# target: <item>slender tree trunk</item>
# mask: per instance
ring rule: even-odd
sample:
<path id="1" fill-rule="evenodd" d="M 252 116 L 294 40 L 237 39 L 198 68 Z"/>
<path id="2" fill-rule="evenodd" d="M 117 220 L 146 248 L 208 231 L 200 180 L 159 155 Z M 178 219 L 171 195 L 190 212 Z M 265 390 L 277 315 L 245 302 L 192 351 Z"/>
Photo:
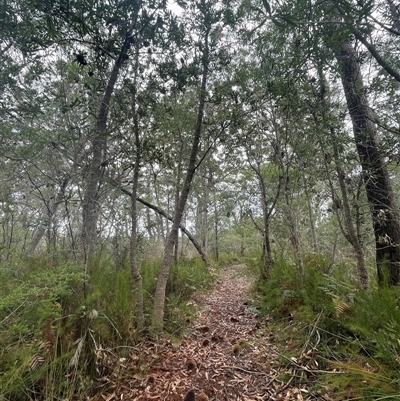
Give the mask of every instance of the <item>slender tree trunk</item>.
<path id="1" fill-rule="evenodd" d="M 214 252 L 215 260 L 218 261 L 219 259 L 219 237 L 218 232 L 219 234 L 219 217 L 217 203 L 217 197 L 215 191 L 214 194 L 214 243 L 215 241 L 214 248 Z"/>
<path id="2" fill-rule="evenodd" d="M 330 177 L 329 164 L 326 157 L 324 157 L 324 162 L 326 173 L 330 188 L 333 202 L 336 207 L 333 208 L 337 218 L 340 229 L 345 239 L 352 245 L 357 264 L 359 283 L 363 289 L 368 289 L 368 274 L 365 262 L 365 257 L 363 249 L 357 220 L 357 224 L 355 227 L 353 215 L 351 211 L 351 205 L 345 180 L 346 176 L 342 166 L 338 145 L 339 139 L 334 128 L 330 123 L 329 113 L 325 112 L 329 108 L 329 104 L 326 99 L 328 93 L 330 93 L 329 87 L 323 72 L 322 65 L 318 64 L 318 69 L 320 88 L 319 96 L 322 110 L 321 113 L 323 121 L 328 121 L 335 166 L 341 195 L 341 200 L 336 197 L 334 186 Z M 318 140 L 322 153 L 326 155 L 322 140 Z M 339 210 L 343 209 L 343 224 Z M 314 119 L 318 125 L 318 119 L 314 113 Z"/>
<path id="3" fill-rule="evenodd" d="M 301 249 L 301 245 L 298 231 L 296 219 L 293 212 L 289 197 L 289 190 L 286 181 L 285 185 L 284 194 L 286 206 L 286 217 L 288 222 L 289 230 L 289 238 L 293 248 L 295 258 L 301 277 L 304 277 L 304 267 L 302 254 Z"/>
<path id="4" fill-rule="evenodd" d="M 278 186 L 272 202 L 268 201 L 267 192 L 267 185 L 263 175 L 260 161 L 252 162 L 249 153 L 247 157 L 250 167 L 254 172 L 257 178 L 260 189 L 261 206 L 263 217 L 263 227 L 260 229 L 253 219 L 253 222 L 262 233 L 263 239 L 263 257 L 264 263 L 263 270 L 260 272 L 262 277 L 269 278 L 270 272 L 274 265 L 274 261 L 272 255 L 270 236 L 270 230 L 269 230 L 271 218 L 277 202 L 280 197 L 283 179 L 283 174 L 279 180 Z M 281 155 L 278 161 L 280 169 L 283 169 L 283 161 Z M 270 205 L 267 204 L 270 202 Z"/>
<path id="5" fill-rule="evenodd" d="M 195 173 L 197 156 L 198 152 L 201 135 L 204 112 L 206 93 L 206 86 L 208 73 L 209 45 L 208 40 L 209 38 L 210 26 L 207 26 L 205 34 L 203 55 L 202 59 L 203 69 L 199 100 L 197 120 L 187 172 L 186 176 L 175 213 L 172 227 L 167 239 L 164 251 L 164 256 L 158 277 L 154 299 L 153 320 L 153 328 L 156 332 L 162 330 L 163 324 L 166 290 L 169 272 L 173 259 L 174 238 L 181 222 L 189 193 L 191 184 Z"/>
<path id="6" fill-rule="evenodd" d="M 46 223 L 40 223 L 35 229 L 30 243 L 27 250 L 28 254 L 33 254 L 43 237 L 46 231 L 46 229 L 49 225 L 51 220 L 57 211 L 58 207 L 63 201 L 65 194 L 65 190 L 69 181 L 69 177 L 63 181 L 59 190 L 58 191 L 56 196 L 54 200 L 51 200 L 45 204 L 45 209 L 43 215 L 47 215 Z"/>
<path id="7" fill-rule="evenodd" d="M 204 183 L 206 184 L 201 183 L 201 187 L 204 188 L 202 193 L 198 195 L 197 199 L 196 216 L 196 234 L 199 239 L 201 243 L 202 248 L 207 255 L 208 253 L 208 214 L 209 192 L 209 182 Z"/>
<path id="8" fill-rule="evenodd" d="M 326 160 L 325 163 L 325 168 L 330 188 L 334 206 L 333 208 L 339 224 L 339 227 L 343 235 L 353 248 L 354 253 L 356 260 L 360 285 L 364 289 L 368 289 L 368 274 L 365 262 L 365 258 L 359 233 L 354 225 L 351 210 L 351 206 L 345 181 L 345 174 L 342 167 L 338 150 L 337 143 L 338 140 L 333 128 L 331 128 L 331 132 L 335 165 L 335 169 L 337 174 L 341 196 L 341 200 L 336 197 L 334 187 L 329 175 L 329 170 Z M 343 210 L 343 223 L 339 211 L 341 210 Z M 320 141 L 321 149 L 324 151 L 322 144 Z"/>
<path id="9" fill-rule="evenodd" d="M 207 256 L 201 247 L 201 246 L 194 237 L 186 228 L 183 224 L 179 224 L 179 228 L 188 238 L 192 243 L 195 248 L 206 265 L 209 265 L 208 257 Z M 161 209 L 140 198 L 137 198 L 137 201 L 141 203 L 151 209 L 155 211 L 160 215 L 163 216 L 173 223 L 174 219 L 174 218 Z"/>
<path id="10" fill-rule="evenodd" d="M 179 159 L 177 175 L 177 180 L 175 192 L 175 210 L 177 209 L 179 202 L 179 191 L 181 174 L 182 166 L 183 144 L 181 144 L 180 154 Z M 174 262 L 177 263 L 179 258 L 179 230 L 177 230 L 175 234 L 174 241 Z"/>
<path id="11" fill-rule="evenodd" d="M 165 234 L 166 230 L 164 226 L 164 221 L 162 218 L 160 212 L 159 214 L 159 224 L 157 225 L 158 237 L 162 239 L 165 244 L 166 235 Z M 154 194 L 156 199 L 156 203 L 159 204 L 161 203 L 158 188 L 157 178 L 157 174 L 152 166 L 152 174 L 154 190 Z M 166 211 L 164 218 L 168 215 Z M 168 229 L 168 223 L 167 225 L 167 231 Z"/>
<path id="12" fill-rule="evenodd" d="M 284 213 L 288 223 L 289 231 L 289 239 L 292 245 L 295 259 L 300 273 L 301 277 L 304 277 L 304 266 L 302 253 L 301 248 L 300 236 L 298 230 L 296 219 L 295 215 L 293 211 L 289 196 L 289 183 L 288 166 L 285 166 L 284 161 L 281 155 L 281 149 L 278 141 L 277 140 L 278 146 L 278 163 L 282 178 L 280 179 L 279 188 L 283 186 L 284 195 L 285 203 Z"/>
<path id="13" fill-rule="evenodd" d="M 310 194 L 308 190 L 308 185 L 307 180 L 305 175 L 303 175 L 304 183 L 304 191 L 306 196 L 307 202 L 307 207 L 310 226 L 311 236 L 311 242 L 312 248 L 314 252 L 318 252 L 318 246 L 316 233 L 315 224 L 315 220 L 314 215 Z"/>
<path id="14" fill-rule="evenodd" d="M 101 183 L 106 163 L 105 159 L 107 144 L 107 125 L 110 101 L 126 54 L 128 41 L 126 39 L 123 47 L 112 68 L 106 88 L 102 97 L 94 128 L 95 135 L 92 141 L 91 153 L 92 157 L 88 166 L 86 182 L 82 205 L 82 232 L 83 260 L 85 267 L 85 271 L 87 272 L 88 257 L 94 252 L 97 236 L 97 225 L 100 206 L 100 195 Z M 132 23 L 131 32 L 135 24 L 135 19 Z"/>
<path id="15" fill-rule="evenodd" d="M 342 204 L 344 215 L 344 221 L 349 239 L 349 241 L 353 247 L 355 253 L 358 271 L 359 281 L 363 289 L 368 289 L 368 274 L 365 262 L 364 254 L 361 242 L 356 229 L 353 223 L 349 198 L 345 181 L 345 174 L 341 165 L 337 144 L 337 139 L 333 128 L 331 126 L 331 136 L 333 136 L 333 150 L 335 163 L 342 199 Z"/>
<path id="16" fill-rule="evenodd" d="M 341 77 L 349 112 L 352 119 L 354 136 L 358 153 L 363 171 L 367 197 L 371 209 L 376 243 L 376 259 L 379 284 L 400 285 L 400 223 L 398 210 L 388 171 L 384 159 L 379 150 L 379 144 L 373 117 L 371 112 L 363 83 L 359 62 L 357 60 L 357 55 L 351 43 L 345 41 L 341 45 L 336 55 L 340 69 Z"/>
<path id="17" fill-rule="evenodd" d="M 261 196 L 262 207 L 263 219 L 263 248 L 265 253 L 264 258 L 264 269 L 261 273 L 263 277 L 268 278 L 270 274 L 270 272 L 274 265 L 274 259 L 273 261 L 271 246 L 269 230 L 270 223 L 270 219 L 272 208 L 268 208 L 268 200 L 267 198 L 265 181 L 260 172 L 259 176 L 258 174 Z"/>
<path id="18" fill-rule="evenodd" d="M 135 88 L 132 95 L 132 108 L 134 129 L 134 133 L 136 153 L 136 157 L 133 174 L 131 200 L 131 225 L 130 248 L 130 266 L 131 274 L 133 279 L 136 305 L 135 306 L 136 326 L 139 333 L 141 333 L 144 329 L 144 309 L 143 290 L 142 277 L 137 262 L 137 197 L 139 177 L 141 158 L 141 147 L 137 106 L 136 88 L 139 64 L 139 46 L 136 45 L 135 67 L 134 74 L 134 80 L 133 84 Z"/>

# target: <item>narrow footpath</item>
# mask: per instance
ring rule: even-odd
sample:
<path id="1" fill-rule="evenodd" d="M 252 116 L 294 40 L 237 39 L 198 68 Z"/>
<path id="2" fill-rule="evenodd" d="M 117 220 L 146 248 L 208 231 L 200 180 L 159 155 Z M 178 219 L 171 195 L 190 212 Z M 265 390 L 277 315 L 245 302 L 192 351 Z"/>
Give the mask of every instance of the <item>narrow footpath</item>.
<path id="1" fill-rule="evenodd" d="M 148 367 L 145 377 L 139 375 L 126 382 L 114 393 L 109 397 L 103 398 L 107 401 L 115 400 L 208 401 L 231 401 L 238 400 L 245 401 L 268 400 L 304 400 L 301 391 L 279 380 L 282 372 L 278 362 L 275 348 L 269 340 L 268 319 L 261 321 L 257 318 L 257 311 L 252 305 L 249 296 L 251 280 L 246 274 L 246 265 L 232 265 L 224 269 L 213 291 L 204 295 L 199 302 L 199 311 L 187 334 L 179 344 L 166 343 L 148 348 L 136 357 L 145 360 Z"/>

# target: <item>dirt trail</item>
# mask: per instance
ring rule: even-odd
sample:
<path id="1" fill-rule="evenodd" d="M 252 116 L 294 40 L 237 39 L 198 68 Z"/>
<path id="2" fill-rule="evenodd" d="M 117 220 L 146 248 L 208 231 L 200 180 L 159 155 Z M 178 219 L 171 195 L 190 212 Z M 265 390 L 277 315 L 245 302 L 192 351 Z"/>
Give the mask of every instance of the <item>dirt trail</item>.
<path id="1" fill-rule="evenodd" d="M 245 265 L 233 265 L 224 269 L 213 291 L 203 297 L 198 315 L 181 343 L 176 345 L 169 343 L 154 345 L 151 350 L 147 347 L 143 359 L 152 361 L 146 377 L 135 377 L 121 387 L 109 400 L 115 399 L 144 401 L 149 400 L 182 401 L 189 390 L 193 390 L 197 401 L 270 400 L 290 400 L 303 399 L 287 385 L 278 380 L 279 367 L 272 362 L 277 357 L 274 347 L 269 341 L 268 330 L 262 330 L 268 326 L 268 319 L 261 322 L 256 319 L 257 312 L 249 299 L 249 289 L 252 282 L 245 273 Z"/>

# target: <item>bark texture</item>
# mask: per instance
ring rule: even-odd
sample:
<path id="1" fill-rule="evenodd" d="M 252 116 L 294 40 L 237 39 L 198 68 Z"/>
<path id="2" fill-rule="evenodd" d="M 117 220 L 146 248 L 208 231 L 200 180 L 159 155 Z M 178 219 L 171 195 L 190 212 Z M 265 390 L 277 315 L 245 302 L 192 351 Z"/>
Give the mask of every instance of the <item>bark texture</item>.
<path id="1" fill-rule="evenodd" d="M 372 215 L 376 246 L 376 260 L 379 284 L 400 285 L 400 224 L 398 210 L 387 167 L 379 149 L 379 145 L 374 118 L 368 103 L 357 55 L 351 43 L 344 41 L 336 54 L 341 73 L 342 82 L 347 102 L 348 109 L 352 120 L 354 136 L 358 153 L 363 171 L 367 196 Z"/>

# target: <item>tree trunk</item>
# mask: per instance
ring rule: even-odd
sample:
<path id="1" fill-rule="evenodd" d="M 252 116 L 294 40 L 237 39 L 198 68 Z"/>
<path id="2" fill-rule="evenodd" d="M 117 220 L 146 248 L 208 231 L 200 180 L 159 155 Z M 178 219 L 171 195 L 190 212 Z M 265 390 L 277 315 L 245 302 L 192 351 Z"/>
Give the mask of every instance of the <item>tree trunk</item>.
<path id="1" fill-rule="evenodd" d="M 362 288 L 367 290 L 368 286 L 368 272 L 365 263 L 365 259 L 361 241 L 354 226 L 351 212 L 351 208 L 345 181 L 345 174 L 342 168 L 338 151 L 337 140 L 334 129 L 331 126 L 331 134 L 333 137 L 333 150 L 335 163 L 342 199 L 342 205 L 344 213 L 344 221 L 348 236 L 349 241 L 353 247 L 355 253 L 357 264 L 359 281 Z"/>
<path id="2" fill-rule="evenodd" d="M 175 191 L 175 210 L 177 209 L 179 202 L 179 190 L 181 178 L 182 163 L 183 149 L 183 144 L 181 141 L 181 145 L 179 159 L 177 175 L 177 179 Z M 177 263 L 179 259 L 179 230 L 177 230 L 175 234 L 174 241 L 174 262 Z"/>
<path id="3" fill-rule="evenodd" d="M 218 236 L 219 230 L 219 216 L 217 202 L 216 190 L 215 190 L 213 195 L 214 209 L 214 253 L 215 259 L 218 263 L 219 257 L 219 234 Z"/>
<path id="4" fill-rule="evenodd" d="M 351 245 L 353 249 L 357 264 L 359 283 L 363 289 L 368 289 L 368 274 L 365 262 L 364 252 L 362 246 L 361 237 L 359 229 L 359 220 L 356 215 L 356 227 L 354 223 L 354 218 L 351 209 L 351 205 L 348 194 L 348 189 L 345 180 L 346 176 L 342 166 L 338 145 L 339 139 L 333 126 L 331 126 L 329 113 L 326 112 L 330 106 L 326 99 L 326 95 L 330 92 L 329 87 L 324 75 L 321 62 L 318 66 L 318 71 L 320 87 L 320 91 L 319 96 L 320 100 L 322 120 L 327 122 L 330 126 L 329 127 L 335 166 L 341 195 L 341 200 L 336 197 L 334 186 L 330 177 L 329 164 L 326 157 L 323 158 L 327 177 L 334 205 L 333 210 L 335 212 L 341 232 L 345 238 Z M 324 148 L 322 140 L 318 140 L 323 155 L 327 154 Z M 340 209 L 342 209 L 344 214 L 343 223 L 340 214 Z M 318 124 L 319 118 L 314 114 L 315 123 Z"/>
<path id="5" fill-rule="evenodd" d="M 45 210 L 43 215 L 47 215 L 46 222 L 44 223 L 40 223 L 35 229 L 30 243 L 27 250 L 28 254 L 33 254 L 43 237 L 50 222 L 57 210 L 59 206 L 63 201 L 65 193 L 65 190 L 69 182 L 69 178 L 66 178 L 62 183 L 60 188 L 57 193 L 56 198 L 52 201 L 46 202 L 45 206 Z"/>
<path id="6" fill-rule="evenodd" d="M 352 30 L 354 35 L 367 49 L 374 58 L 379 65 L 390 75 L 400 83 L 400 75 L 399 71 L 395 70 L 382 56 L 378 51 L 374 45 L 365 38 L 363 33 L 358 29 L 354 26 Z M 352 22 L 348 17 L 347 19 L 347 14 L 343 7 L 339 4 L 336 4 L 336 8 L 340 14 L 347 23 L 352 24 Z M 391 13 L 393 18 L 396 14 L 392 13 L 393 8 L 390 8 Z"/>
<path id="7" fill-rule="evenodd" d="M 144 328 L 144 309 L 143 290 L 142 277 L 137 262 L 137 197 L 141 157 L 141 147 L 139 127 L 139 122 L 137 108 L 136 90 L 139 62 L 139 48 L 136 44 L 135 68 L 134 73 L 134 91 L 132 95 L 132 108 L 134 129 L 134 133 L 136 153 L 136 157 L 133 174 L 131 200 L 131 225 L 130 248 L 130 266 L 131 274 L 133 279 L 136 305 L 135 306 L 136 326 L 139 333 L 143 332 Z"/>
<path id="8" fill-rule="evenodd" d="M 261 196 L 263 219 L 264 226 L 263 229 L 263 248 L 265 253 L 264 258 L 264 269 L 261 273 L 262 277 L 268 278 L 271 270 L 273 268 L 274 262 L 272 255 L 271 245 L 270 238 L 269 229 L 270 223 L 270 219 L 273 208 L 277 202 L 274 202 L 273 207 L 268 208 L 268 201 L 266 191 L 266 187 L 264 179 L 260 172 L 258 176 L 261 192 Z M 279 191 L 276 199 L 277 200 L 279 196 Z"/>
<path id="9" fill-rule="evenodd" d="M 380 153 L 377 133 L 373 116 L 369 107 L 357 55 L 351 43 L 345 41 L 341 45 L 336 55 L 340 69 L 341 77 L 349 112 L 352 119 L 354 136 L 358 153 L 363 171 L 367 197 L 371 209 L 376 243 L 376 260 L 379 284 L 400 285 L 400 223 L 397 206 L 387 168 L 383 157 Z"/>
<path id="10" fill-rule="evenodd" d="M 161 331 L 163 327 L 164 310 L 165 304 L 166 288 L 169 272 L 173 259 L 174 240 L 183 216 L 184 211 L 189 193 L 191 184 L 196 170 L 196 163 L 200 140 L 203 120 L 206 94 L 206 86 L 208 73 L 209 51 L 208 39 L 211 26 L 207 25 L 205 33 L 203 55 L 202 59 L 203 69 L 199 98 L 199 102 L 196 126 L 194 134 L 191 152 L 189 162 L 185 179 L 177 207 L 175 211 L 174 219 L 171 230 L 167 238 L 164 251 L 164 256 L 158 277 L 154 299 L 153 320 L 153 329 L 157 332 Z"/>
<path id="11" fill-rule="evenodd" d="M 300 237 L 298 232 L 296 219 L 293 212 L 289 197 L 289 189 L 287 183 L 287 177 L 286 179 L 284 192 L 285 198 L 286 208 L 285 212 L 288 223 L 289 229 L 289 238 L 293 248 L 295 258 L 301 277 L 304 277 L 304 266 L 302 254 L 301 249 Z"/>
<path id="12" fill-rule="evenodd" d="M 126 38 L 125 42 L 118 57 L 115 61 L 105 90 L 100 105 L 94 128 L 95 135 L 92 141 L 91 158 L 88 168 L 86 182 L 82 205 L 82 241 L 83 253 L 82 257 L 85 268 L 85 272 L 87 272 L 88 257 L 94 252 L 97 235 L 97 224 L 100 205 L 100 195 L 101 183 L 104 171 L 106 160 L 105 161 L 107 142 L 107 124 L 111 97 L 123 63 L 125 59 L 128 43 Z M 130 32 L 132 31 L 135 24 L 136 15 L 133 20 Z"/>
<path id="13" fill-rule="evenodd" d="M 368 274 L 365 263 L 365 259 L 359 233 L 354 225 L 348 193 L 345 181 L 345 174 L 342 167 L 337 146 L 337 138 L 334 129 L 331 128 L 332 143 L 335 165 L 335 169 L 338 176 L 339 187 L 342 199 L 338 199 L 335 193 L 334 186 L 331 179 L 327 161 L 325 159 L 325 169 L 331 192 L 332 200 L 334 205 L 333 210 L 336 215 L 340 230 L 345 238 L 351 245 L 353 249 L 357 264 L 359 281 L 362 288 L 367 290 L 368 286 Z M 339 212 L 342 208 L 344 216 L 343 223 Z M 325 152 L 322 143 L 320 142 L 321 149 L 324 154 Z"/>
<path id="14" fill-rule="evenodd" d="M 202 193 L 199 193 L 197 198 L 196 219 L 196 235 L 200 240 L 202 248 L 207 255 L 208 253 L 208 216 L 209 198 L 209 194 L 210 178 L 204 177 L 205 182 L 201 182 Z M 205 173 L 202 174 L 206 175 Z"/>
<path id="15" fill-rule="evenodd" d="M 306 196 L 307 202 L 307 207 L 310 226 L 311 238 L 311 244 L 313 251 L 317 253 L 318 251 L 318 246 L 316 232 L 315 225 L 315 221 L 313 209 L 310 194 L 308 188 L 308 183 L 305 174 L 303 175 L 304 183 L 304 192 Z"/>

